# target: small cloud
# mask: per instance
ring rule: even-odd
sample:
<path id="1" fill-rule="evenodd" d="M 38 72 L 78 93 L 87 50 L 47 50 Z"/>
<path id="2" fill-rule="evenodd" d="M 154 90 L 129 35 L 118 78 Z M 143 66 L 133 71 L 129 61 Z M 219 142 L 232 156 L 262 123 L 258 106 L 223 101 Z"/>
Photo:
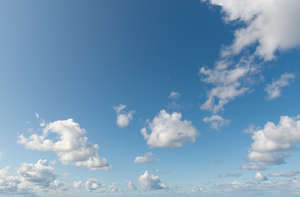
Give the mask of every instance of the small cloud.
<path id="1" fill-rule="evenodd" d="M 211 128 L 217 130 L 221 129 L 220 128 L 225 126 L 229 124 L 230 122 L 231 121 L 227 120 L 222 117 L 218 115 L 215 114 L 210 117 L 206 117 L 202 120 L 206 123 L 209 123 Z"/>
<path id="2" fill-rule="evenodd" d="M 294 74 L 286 73 L 285 73 L 281 75 L 280 79 L 274 81 L 266 86 L 265 90 L 267 93 L 267 98 L 270 100 L 277 98 L 281 96 L 281 90 L 282 88 L 287 86 L 290 85 L 291 81 L 294 80 L 295 76 Z"/>
<path id="3" fill-rule="evenodd" d="M 117 115 L 117 122 L 116 120 L 117 125 L 121 128 L 123 128 L 127 127 L 130 123 L 130 122 L 133 118 L 134 111 L 124 112 L 124 111 L 127 106 L 125 105 L 119 104 L 121 105 L 117 106 L 113 107 L 113 108 L 115 111 Z"/>
<path id="4" fill-rule="evenodd" d="M 169 94 L 169 98 L 172 99 L 176 99 L 180 97 L 181 95 L 179 92 L 173 91 Z"/>
<path id="5" fill-rule="evenodd" d="M 268 180 L 268 178 L 263 175 L 262 174 L 261 172 L 257 172 L 255 176 L 254 177 L 255 180 L 259 182 Z"/>
<path id="6" fill-rule="evenodd" d="M 135 159 L 134 163 L 149 163 L 160 160 L 155 156 L 154 156 L 152 152 L 149 152 L 147 153 L 143 156 L 137 156 Z"/>
<path id="7" fill-rule="evenodd" d="M 164 183 L 162 183 L 158 176 L 151 174 L 147 171 L 145 171 L 145 173 L 138 178 L 139 183 L 144 190 L 164 190 L 168 188 Z"/>
<path id="8" fill-rule="evenodd" d="M 128 188 L 133 191 L 136 191 L 137 189 L 137 188 L 133 182 L 131 181 L 129 181 L 128 184 Z"/>

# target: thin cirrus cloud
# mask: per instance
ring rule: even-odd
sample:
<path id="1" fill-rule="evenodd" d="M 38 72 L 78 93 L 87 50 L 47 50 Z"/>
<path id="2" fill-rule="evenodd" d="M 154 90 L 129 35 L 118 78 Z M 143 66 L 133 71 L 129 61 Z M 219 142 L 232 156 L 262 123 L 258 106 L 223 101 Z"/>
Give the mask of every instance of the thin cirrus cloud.
<path id="1" fill-rule="evenodd" d="M 281 77 L 277 80 L 273 81 L 272 83 L 267 85 L 265 89 L 266 93 L 267 93 L 267 97 L 269 100 L 277 98 L 281 96 L 281 90 L 282 88 L 287 86 L 290 85 L 291 82 L 294 78 L 295 80 L 295 75 L 290 73 L 285 73 L 281 75 Z"/>
<path id="2" fill-rule="evenodd" d="M 218 130 L 222 127 L 223 127 L 229 124 L 230 121 L 225 119 L 222 117 L 218 115 L 213 115 L 209 117 L 205 117 L 202 122 L 209 123 L 211 128 L 217 130 Z"/>
<path id="3" fill-rule="evenodd" d="M 249 151 L 248 157 L 249 163 L 250 161 L 250 166 L 254 166 L 258 168 L 256 169 L 262 168 L 267 165 L 279 165 L 285 163 L 285 159 L 288 155 L 289 150 L 291 150 L 296 144 L 300 143 L 300 122 L 299 117 L 292 118 L 287 116 L 281 116 L 278 124 L 277 125 L 272 122 L 267 122 L 263 128 L 256 131 L 252 134 L 252 138 L 253 142 Z M 245 164 L 244 168 L 247 169 L 247 167 Z"/>
<path id="4" fill-rule="evenodd" d="M 87 167 L 92 170 L 106 170 L 110 168 L 110 166 L 105 158 L 100 158 L 97 152 L 99 148 L 97 144 L 89 143 L 87 138 L 85 129 L 80 128 L 80 125 L 71 119 L 66 120 L 60 120 L 52 122 L 46 125 L 43 129 L 43 135 L 34 134 L 28 137 L 28 138 L 21 134 L 19 137 L 18 143 L 23 144 L 27 148 L 32 150 L 43 151 L 51 151 L 56 153 L 63 165 L 68 165 L 73 164 L 77 166 Z M 59 140 L 56 141 L 52 140 L 49 136 L 49 134 L 55 134 Z"/>
<path id="5" fill-rule="evenodd" d="M 130 123 L 133 118 L 133 114 L 136 112 L 134 111 L 125 112 L 125 110 L 127 106 L 122 104 L 119 105 L 112 108 L 115 110 L 117 116 L 117 120 L 116 123 L 120 128 L 124 128 L 128 126 L 129 126 Z"/>
<path id="6" fill-rule="evenodd" d="M 146 154 L 142 156 L 137 156 L 134 161 L 134 163 L 151 163 L 157 161 L 159 161 L 159 157 L 158 159 L 152 152 L 146 152 L 148 153 L 144 153 Z"/>
<path id="7" fill-rule="evenodd" d="M 173 91 L 169 94 L 169 98 L 172 99 L 176 99 L 180 97 L 181 95 L 179 92 Z"/>
<path id="8" fill-rule="evenodd" d="M 170 114 L 163 109 L 159 113 L 152 121 L 148 123 L 148 127 L 149 128 L 145 127 L 141 129 L 141 133 L 149 146 L 154 147 L 167 147 L 171 148 L 178 147 L 182 147 L 185 143 L 189 142 L 194 143 L 199 134 L 196 128 L 193 126 L 191 121 L 182 120 L 182 113 L 174 112 Z M 148 134 L 148 129 L 151 131 Z"/>
<path id="9" fill-rule="evenodd" d="M 145 190 L 164 190 L 168 188 L 167 185 L 162 182 L 158 176 L 152 174 L 147 171 L 145 171 L 138 179 L 138 181 L 141 187 Z"/>

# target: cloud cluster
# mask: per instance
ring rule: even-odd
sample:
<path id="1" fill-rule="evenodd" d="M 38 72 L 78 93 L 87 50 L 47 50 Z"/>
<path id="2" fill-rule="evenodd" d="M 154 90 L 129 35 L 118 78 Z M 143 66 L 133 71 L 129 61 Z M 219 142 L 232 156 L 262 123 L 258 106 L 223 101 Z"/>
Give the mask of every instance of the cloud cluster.
<path id="1" fill-rule="evenodd" d="M 163 183 L 161 181 L 158 176 L 151 174 L 147 171 L 145 171 L 145 173 L 139 177 L 138 181 L 141 187 L 145 190 L 162 190 L 167 189 L 167 186 Z"/>
<path id="2" fill-rule="evenodd" d="M 98 145 L 89 143 L 86 135 L 86 131 L 80 127 L 80 125 L 71 119 L 66 120 L 60 120 L 47 124 L 43 130 L 43 135 L 34 134 L 27 138 L 23 135 L 20 135 L 19 138 L 18 143 L 25 145 L 26 148 L 34 150 L 43 151 L 51 151 L 56 153 L 62 163 L 66 165 L 73 164 L 77 166 L 81 166 L 86 167 L 92 170 L 107 170 L 109 167 L 107 160 L 99 157 L 97 152 L 99 148 Z M 57 139 L 51 139 L 50 134 L 56 135 Z"/>
<path id="3" fill-rule="evenodd" d="M 282 116 L 277 126 L 273 122 L 269 122 L 265 124 L 264 128 L 258 130 L 253 133 L 252 138 L 253 142 L 249 151 L 248 158 L 252 165 L 260 166 L 271 165 L 277 165 L 285 163 L 285 159 L 288 155 L 288 151 L 293 148 L 293 146 L 300 142 L 300 122 L 299 118 L 293 118 L 286 116 Z"/>
<path id="4" fill-rule="evenodd" d="M 88 179 L 85 183 L 85 189 L 90 192 L 98 190 L 101 190 L 102 189 L 102 185 L 98 180 L 94 179 Z"/>
<path id="5" fill-rule="evenodd" d="M 300 2 L 297 0 L 287 0 L 283 1 L 273 0 L 262 0 L 258 1 L 248 0 L 201 0 L 204 1 L 208 1 L 210 4 L 220 6 L 225 15 L 225 20 L 228 22 L 239 21 L 245 25 L 235 31 L 235 38 L 232 45 L 224 50 L 223 54 L 226 55 L 238 54 L 247 47 L 254 44 L 257 44 L 255 54 L 267 60 L 273 59 L 274 55 L 277 50 L 284 50 L 296 47 L 300 45 L 300 22 L 298 19 L 300 16 L 299 10 L 300 6 Z"/>
<path id="6" fill-rule="evenodd" d="M 211 128 L 217 130 L 218 130 L 222 127 L 229 124 L 230 121 L 225 119 L 222 117 L 218 115 L 215 114 L 209 117 L 205 117 L 203 120 L 205 123 L 209 123 Z"/>
<path id="7" fill-rule="evenodd" d="M 136 191 L 137 189 L 136 185 L 131 181 L 129 181 L 128 184 L 128 188 L 133 191 Z"/>
<path id="8" fill-rule="evenodd" d="M 280 79 L 277 80 L 272 82 L 272 83 L 267 85 L 265 89 L 265 90 L 267 93 L 268 99 L 274 99 L 280 96 L 281 96 L 281 89 L 284 87 L 288 86 L 293 79 L 295 78 L 294 74 L 286 73 L 285 73 L 281 75 Z"/>
<path id="9" fill-rule="evenodd" d="M 36 164 L 28 163 L 23 163 L 17 171 L 17 175 L 13 176 L 9 176 L 8 173 L 10 168 L 6 167 L 0 170 L 0 193 L 10 194 L 17 195 L 27 195 L 35 193 L 33 192 L 50 191 L 60 191 L 69 189 L 64 182 L 58 180 L 53 167 L 48 164 L 50 163 L 46 160 L 39 160 Z"/>
<path id="10" fill-rule="evenodd" d="M 152 152 L 149 152 L 147 153 L 143 156 L 137 156 L 134 161 L 134 163 L 149 163 L 160 160 L 154 155 L 153 154 Z"/>
<path id="11" fill-rule="evenodd" d="M 116 120 L 117 125 L 121 128 L 123 128 L 127 127 L 130 123 L 130 122 L 133 118 L 134 111 L 124 112 L 126 111 L 124 111 L 127 106 L 125 105 L 120 104 L 119 106 L 116 106 L 112 109 L 114 109 L 117 115 L 117 122 Z"/>
<path id="12" fill-rule="evenodd" d="M 176 112 L 169 114 L 165 110 L 161 110 L 160 112 L 152 121 L 148 123 L 148 127 L 151 133 L 149 134 L 146 127 L 141 130 L 141 132 L 147 142 L 148 145 L 152 147 L 181 147 L 184 143 L 189 142 L 195 142 L 197 135 L 198 137 L 198 132 L 191 122 L 186 120 L 181 120 L 183 114 Z"/>

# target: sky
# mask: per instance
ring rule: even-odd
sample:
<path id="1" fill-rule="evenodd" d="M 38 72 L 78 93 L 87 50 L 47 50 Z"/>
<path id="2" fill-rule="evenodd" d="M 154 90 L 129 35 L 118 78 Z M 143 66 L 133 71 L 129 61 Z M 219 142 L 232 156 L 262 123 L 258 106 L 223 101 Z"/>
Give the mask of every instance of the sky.
<path id="1" fill-rule="evenodd" d="M 299 77 L 300 27 L 299 14 L 300 2 L 296 0 L 192 0 L 186 1 L 160 0 L 74 0 L 28 1 L 2 0 L 0 8 L 0 57 L 0 196 L 87 197 L 105 196 L 124 197 L 196 197 L 281 196 L 294 197 L 300 195 L 300 169 L 299 165 L 300 136 Z"/>

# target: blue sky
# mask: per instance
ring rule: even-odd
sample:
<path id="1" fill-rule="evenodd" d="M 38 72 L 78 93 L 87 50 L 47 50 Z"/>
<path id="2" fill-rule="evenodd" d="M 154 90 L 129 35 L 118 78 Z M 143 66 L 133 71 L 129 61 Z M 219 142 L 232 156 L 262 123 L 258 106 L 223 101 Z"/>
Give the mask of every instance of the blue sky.
<path id="1" fill-rule="evenodd" d="M 0 113 L 0 196 L 102 196 L 192 196 L 298 196 L 300 191 L 299 170 L 300 117 L 299 112 L 299 63 L 300 27 L 298 10 L 300 3 L 296 0 L 279 1 L 223 0 L 157 1 L 136 0 L 66 1 L 56 0 L 40 1 L 2 1 L 0 23 L 1 27 L 0 36 L 0 86 L 1 90 Z"/>

